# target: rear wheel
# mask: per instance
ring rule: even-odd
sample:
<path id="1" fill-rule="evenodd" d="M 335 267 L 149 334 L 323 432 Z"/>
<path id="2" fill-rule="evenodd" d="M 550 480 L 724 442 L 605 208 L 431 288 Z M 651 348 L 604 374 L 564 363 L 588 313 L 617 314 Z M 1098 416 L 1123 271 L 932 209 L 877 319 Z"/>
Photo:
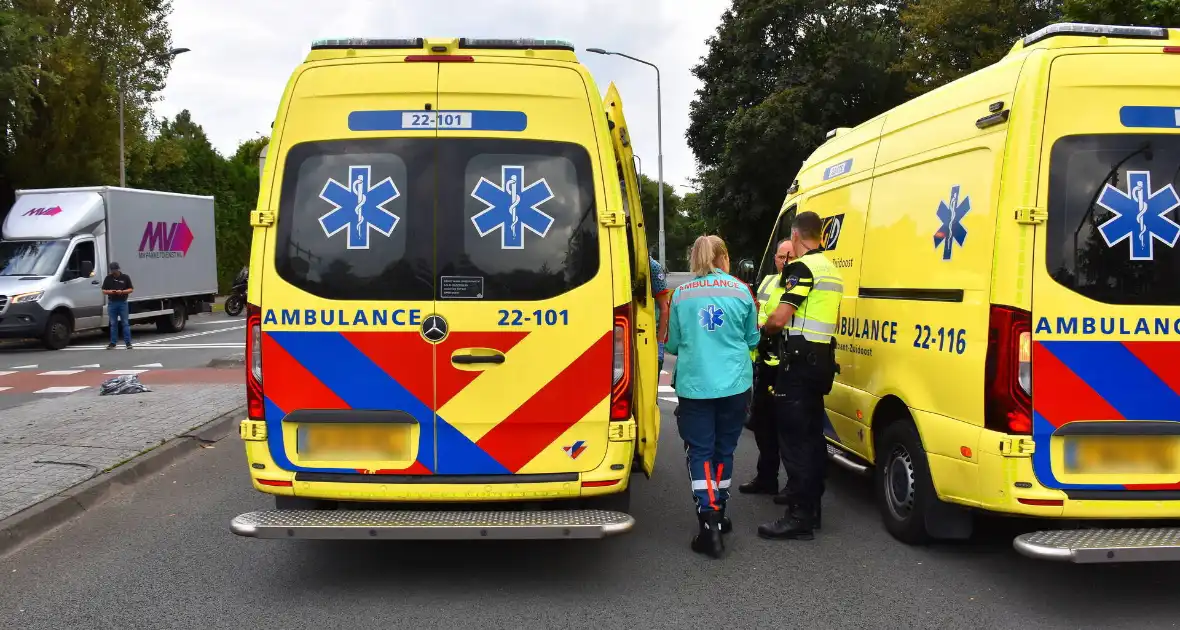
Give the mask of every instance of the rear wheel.
<path id="1" fill-rule="evenodd" d="M 232 295 L 227 298 L 224 307 L 226 314 L 231 317 L 235 317 L 241 314 L 244 307 L 244 302 L 240 296 L 236 295 Z"/>
<path id="2" fill-rule="evenodd" d="M 43 344 L 47 349 L 54 350 L 59 350 L 65 348 L 69 343 L 71 331 L 70 321 L 68 317 L 61 313 L 54 313 L 50 317 L 44 334 L 42 340 Z"/>
<path id="3" fill-rule="evenodd" d="M 879 443 L 876 473 L 876 494 L 878 506 L 886 528 L 895 538 L 908 544 L 923 544 L 931 538 L 926 526 L 927 514 L 937 500 L 931 479 L 925 453 L 916 429 L 909 420 L 893 422 L 886 428 Z"/>
<path id="4" fill-rule="evenodd" d="M 174 333 L 183 331 L 187 322 L 187 315 L 185 303 L 179 300 L 172 303 L 173 311 L 171 314 L 162 316 L 157 319 L 157 328 L 160 332 L 169 333 Z"/>

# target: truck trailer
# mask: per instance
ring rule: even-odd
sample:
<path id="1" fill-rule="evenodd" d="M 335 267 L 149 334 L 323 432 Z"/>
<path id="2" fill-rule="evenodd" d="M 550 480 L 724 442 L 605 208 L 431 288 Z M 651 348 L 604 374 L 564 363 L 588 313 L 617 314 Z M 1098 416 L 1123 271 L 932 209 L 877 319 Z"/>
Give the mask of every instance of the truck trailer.
<path id="1" fill-rule="evenodd" d="M 39 338 L 47 349 L 66 348 L 73 333 L 108 327 L 107 300 L 100 287 L 109 263 L 116 261 L 131 278 L 136 291 L 128 298 L 131 324 L 155 323 L 161 332 L 183 331 L 190 313 L 211 311 L 217 287 L 214 197 L 109 187 L 20 190 L 0 232 L 0 338 Z"/>

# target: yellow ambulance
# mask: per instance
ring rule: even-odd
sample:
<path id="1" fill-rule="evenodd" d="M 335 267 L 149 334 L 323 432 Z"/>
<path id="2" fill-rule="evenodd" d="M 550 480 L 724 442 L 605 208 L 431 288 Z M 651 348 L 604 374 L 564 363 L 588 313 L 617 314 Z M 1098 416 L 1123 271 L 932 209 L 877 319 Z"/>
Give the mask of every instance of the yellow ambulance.
<path id="1" fill-rule="evenodd" d="M 837 129 L 805 162 L 786 199 L 770 243 L 788 236 L 793 214 L 807 209 L 825 217 L 823 239 L 827 254 L 843 273 L 845 292 L 839 327 L 837 384 L 827 399 L 829 455 L 850 469 L 874 469 L 877 500 L 886 529 L 905 543 L 969 536 L 977 511 L 1060 520 L 1051 529 L 1019 536 L 1013 545 L 1028 556 L 1087 563 L 1180 559 L 1180 529 L 1155 526 L 1152 520 L 1180 518 L 1180 141 L 1180 30 L 1057 23 L 1023 39 L 1000 62 L 908 102 L 852 129 Z M 773 269 L 769 247 L 760 270 Z"/>
<path id="2" fill-rule="evenodd" d="M 238 535 L 266 538 L 596 538 L 629 531 L 629 480 L 634 469 L 652 473 L 658 439 L 656 333 L 637 178 L 620 97 L 612 84 L 604 101 L 571 44 L 556 39 L 408 39 L 319 40 L 288 82 L 272 129 L 253 226 L 247 317 L 247 417 L 240 425 L 254 488 L 275 496 L 276 510 L 244 513 L 230 527 Z"/>

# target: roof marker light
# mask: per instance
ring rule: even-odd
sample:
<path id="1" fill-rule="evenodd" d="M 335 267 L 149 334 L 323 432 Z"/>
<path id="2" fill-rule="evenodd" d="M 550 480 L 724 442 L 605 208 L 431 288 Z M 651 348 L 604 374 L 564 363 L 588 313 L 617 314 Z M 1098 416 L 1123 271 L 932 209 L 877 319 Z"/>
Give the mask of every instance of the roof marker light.
<path id="1" fill-rule="evenodd" d="M 525 50 L 529 49 L 540 50 L 562 50 L 575 51 L 574 45 L 567 40 L 557 39 L 522 38 L 510 39 L 481 38 L 460 38 L 458 48 Z"/>
<path id="2" fill-rule="evenodd" d="M 1060 23 L 1045 27 L 1024 38 L 1022 43 L 1026 47 L 1043 40 L 1056 36 L 1075 36 L 1108 37 L 1138 39 L 1168 39 L 1168 32 L 1166 28 L 1087 24 L 1079 23 Z"/>
<path id="3" fill-rule="evenodd" d="M 423 38 L 323 38 L 312 41 L 311 50 L 345 49 L 419 49 L 424 47 L 425 43 Z"/>

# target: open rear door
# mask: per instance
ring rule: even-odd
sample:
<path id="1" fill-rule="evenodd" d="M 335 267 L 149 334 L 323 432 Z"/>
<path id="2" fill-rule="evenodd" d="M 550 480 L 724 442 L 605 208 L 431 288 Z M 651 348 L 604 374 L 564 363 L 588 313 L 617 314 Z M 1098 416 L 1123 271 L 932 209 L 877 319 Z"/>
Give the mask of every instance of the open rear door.
<path id="1" fill-rule="evenodd" d="M 637 453 L 645 474 L 650 477 L 654 469 L 660 426 L 657 392 L 659 379 L 657 325 L 652 294 L 648 249 L 640 197 L 638 176 L 634 167 L 634 155 L 619 93 L 615 85 L 611 82 L 604 101 L 604 107 L 612 126 L 611 131 L 617 171 L 622 191 L 627 222 L 635 322 L 638 377 L 635 381 L 635 411 L 638 427 Z"/>

